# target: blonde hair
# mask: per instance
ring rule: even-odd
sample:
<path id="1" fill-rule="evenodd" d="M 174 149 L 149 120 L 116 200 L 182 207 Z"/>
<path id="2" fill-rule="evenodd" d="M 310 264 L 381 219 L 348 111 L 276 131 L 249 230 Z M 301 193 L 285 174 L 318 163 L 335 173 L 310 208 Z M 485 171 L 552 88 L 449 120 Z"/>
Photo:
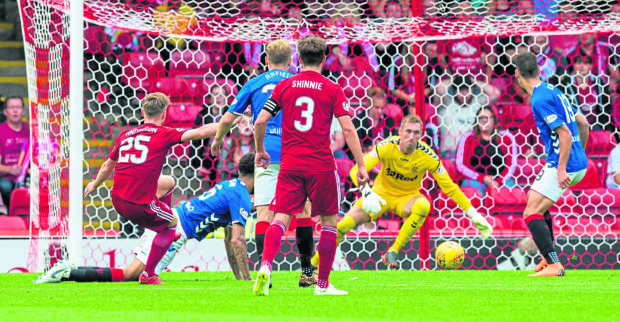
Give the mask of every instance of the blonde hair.
<path id="1" fill-rule="evenodd" d="M 170 103 L 168 96 L 162 93 L 158 92 L 156 93 L 151 93 L 147 95 L 142 99 L 141 103 L 143 111 L 146 117 L 155 117 L 161 115 L 167 108 Z"/>
<path id="2" fill-rule="evenodd" d="M 420 124 L 421 127 L 423 127 L 423 122 L 419 116 L 414 114 L 410 114 L 404 118 L 403 119 L 401 122 L 400 127 L 404 127 L 405 124 L 412 123 L 416 123 Z"/>
<path id="3" fill-rule="evenodd" d="M 276 40 L 269 43 L 266 48 L 267 56 L 269 63 L 276 65 L 281 65 L 286 64 L 291 57 L 292 54 L 291 47 L 288 41 L 284 39 L 279 39 L 281 40 Z"/>

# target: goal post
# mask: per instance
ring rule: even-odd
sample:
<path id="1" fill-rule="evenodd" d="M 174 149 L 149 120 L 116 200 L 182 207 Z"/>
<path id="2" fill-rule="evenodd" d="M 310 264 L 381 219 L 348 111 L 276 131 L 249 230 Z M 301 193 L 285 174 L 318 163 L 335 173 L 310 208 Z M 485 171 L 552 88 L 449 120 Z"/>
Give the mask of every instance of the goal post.
<path id="1" fill-rule="evenodd" d="M 434 248 L 444 240 L 458 240 L 467 252 L 464 269 L 497 269 L 517 266 L 533 258 L 519 257 L 529 234 L 522 219 L 524 196 L 543 164 L 544 153 L 529 111 L 528 98 L 519 91 L 511 61 L 517 53 L 528 50 L 538 55 L 544 79 L 561 88 L 592 124 L 593 133 L 587 150 L 591 167 L 589 181 L 569 191 L 553 209 L 561 257 L 572 268 L 617 268 L 620 192 L 606 185 L 607 158 L 619 135 L 620 101 L 615 85 L 620 84 L 620 27 L 619 6 L 613 2 L 581 3 L 558 1 L 551 10 L 538 6 L 539 1 L 378 1 L 343 3 L 323 0 L 301 1 L 221 1 L 19 0 L 27 63 L 31 134 L 32 138 L 30 271 L 42 271 L 61 258 L 76 260 L 77 264 L 122 266 L 132 260 L 131 250 L 141 230 L 115 213 L 110 201 L 111 180 L 106 181 L 92 196 L 82 200 L 83 185 L 92 180 L 121 132 L 142 122 L 139 101 L 149 92 L 163 92 L 172 98 L 165 125 L 186 129 L 219 119 L 246 81 L 266 70 L 265 45 L 274 39 L 287 38 L 293 46 L 306 34 L 315 33 L 326 39 L 329 49 L 323 74 L 343 87 L 352 107 L 354 119 L 364 150 L 396 133 L 399 121 L 409 113 L 419 114 L 425 123 L 425 140 L 435 151 L 454 180 L 495 228 L 495 236 L 483 242 L 466 216 L 439 188 L 430 175 L 423 182 L 422 193 L 431 201 L 431 211 L 420 233 L 402 250 L 400 259 L 404 269 L 435 269 Z M 237 158 L 253 149 L 251 118 L 245 116 L 226 138 L 226 148 L 219 159 L 208 154 L 209 140 L 173 147 L 162 172 L 176 178 L 173 207 L 211 188 L 214 183 L 234 177 Z M 484 189 L 472 185 L 476 171 L 489 171 L 474 150 L 467 159 L 458 159 L 459 142 L 477 125 L 477 109 L 491 105 L 512 146 L 497 149 L 485 157 L 505 159 L 507 163 L 493 166 L 501 187 Z M 373 226 L 363 226 L 348 235 L 341 247 L 346 265 L 356 269 L 386 269 L 379 257 L 393 241 L 404 220 L 388 212 Z M 346 170 L 353 160 L 337 129 L 332 140 L 346 197 L 341 211 L 346 212 L 357 198 Z M 290 237 L 273 267 L 281 269 L 297 269 L 295 242 Z M 200 255 L 195 269 L 224 269 L 223 259 Z M 301 70 L 295 48 L 291 71 Z M 250 237 L 250 260 L 255 263 L 258 257 Z M 202 254 L 198 246 L 189 242 L 187 253 Z"/>

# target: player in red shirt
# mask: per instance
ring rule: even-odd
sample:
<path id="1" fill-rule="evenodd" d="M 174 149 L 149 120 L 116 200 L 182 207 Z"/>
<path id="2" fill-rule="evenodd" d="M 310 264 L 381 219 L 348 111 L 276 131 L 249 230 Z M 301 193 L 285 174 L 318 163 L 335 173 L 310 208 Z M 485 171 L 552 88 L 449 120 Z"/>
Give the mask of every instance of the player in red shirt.
<path id="1" fill-rule="evenodd" d="M 340 86 L 325 78 L 320 73 L 325 62 L 326 43 L 322 38 L 311 34 L 299 41 L 298 48 L 303 68 L 303 72 L 280 82 L 273 90 L 270 98 L 265 104 L 255 123 L 256 165 L 265 168 L 270 164 L 270 157 L 265 150 L 264 143 L 267 122 L 282 109 L 282 139 L 281 166 L 277 182 L 275 196 L 269 208 L 275 212 L 274 219 L 266 233 L 261 267 L 252 292 L 256 295 L 268 295 L 273 259 L 280 248 L 281 238 L 291 219 L 292 214 L 300 213 L 308 198 L 312 204 L 312 216 L 321 216 L 321 234 L 317 250 L 326 256 L 326 262 L 320 262 L 315 295 L 343 295 L 348 293 L 335 289 L 328 281 L 336 250 L 336 226 L 340 203 L 339 186 L 334 157 L 330 148 L 330 127 L 334 116 L 339 122 L 346 140 L 359 166 L 357 178 L 364 183 L 368 181 L 368 175 L 364 167 L 364 162 L 359 140 L 351 120 L 348 103 Z"/>
<path id="2" fill-rule="evenodd" d="M 166 118 L 166 110 L 170 102 L 168 97 L 161 93 L 153 93 L 148 95 L 141 101 L 144 124 L 120 134 L 109 157 L 102 166 L 95 180 L 87 185 L 84 192 L 85 197 L 91 193 L 115 171 L 111 197 L 114 208 L 118 213 L 134 223 L 157 232 L 152 244 L 152 249 L 147 260 L 144 272 L 139 278 L 140 284 L 163 284 L 154 273 L 155 268 L 173 241 L 177 219 L 173 214 L 171 208 L 172 193 L 175 183 L 171 176 L 160 175 L 169 149 L 174 145 L 191 140 L 201 140 L 215 135 L 218 124 L 208 124 L 196 129 L 186 130 L 174 129 L 162 126 Z"/>

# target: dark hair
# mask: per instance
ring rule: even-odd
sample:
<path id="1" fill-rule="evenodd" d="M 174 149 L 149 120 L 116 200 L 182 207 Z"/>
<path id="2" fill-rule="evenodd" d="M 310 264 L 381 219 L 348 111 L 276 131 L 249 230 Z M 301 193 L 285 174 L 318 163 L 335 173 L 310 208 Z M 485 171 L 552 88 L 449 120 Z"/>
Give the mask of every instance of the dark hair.
<path id="1" fill-rule="evenodd" d="M 13 95 L 8 97 L 5 100 L 5 106 L 7 105 L 9 100 L 14 100 L 12 99 L 19 100 L 21 103 L 23 108 L 25 105 L 24 101 L 22 97 L 17 95 Z"/>
<path id="2" fill-rule="evenodd" d="M 574 64 L 579 64 L 584 63 L 590 65 L 594 64 L 591 56 L 586 56 L 585 58 L 581 56 L 576 56 L 574 59 L 573 65 Z"/>
<path id="3" fill-rule="evenodd" d="M 526 79 L 539 78 L 539 67 L 537 59 L 535 55 L 529 52 L 525 52 L 518 55 L 515 60 L 515 64 L 517 69 L 522 77 Z"/>
<path id="4" fill-rule="evenodd" d="M 455 94 L 461 90 L 464 89 L 471 89 L 474 84 L 473 80 L 467 75 L 463 76 L 462 75 L 458 75 L 454 77 L 452 84 L 453 90 Z"/>
<path id="5" fill-rule="evenodd" d="M 478 110 L 476 114 L 476 118 L 473 125 L 473 133 L 477 136 L 481 136 L 482 132 L 480 128 L 480 124 L 478 122 L 477 117 L 485 110 L 492 114 L 491 115 L 494 124 L 494 128 L 491 134 L 491 139 L 495 142 L 500 142 L 500 137 L 499 133 L 503 128 L 499 121 L 498 117 L 494 110 L 491 106 L 487 105 L 487 106 L 482 107 Z"/>
<path id="6" fill-rule="evenodd" d="M 304 65 L 311 66 L 319 66 L 322 62 L 325 56 L 326 46 L 325 40 L 318 36 L 314 35 L 307 35 L 298 42 L 298 46 L 299 54 L 301 60 Z"/>
<path id="7" fill-rule="evenodd" d="M 255 153 L 248 153 L 244 155 L 243 155 L 239 161 L 238 165 L 238 169 L 240 176 L 244 176 L 245 177 L 250 176 L 254 177 L 254 173 L 255 165 L 254 167 L 255 159 Z"/>

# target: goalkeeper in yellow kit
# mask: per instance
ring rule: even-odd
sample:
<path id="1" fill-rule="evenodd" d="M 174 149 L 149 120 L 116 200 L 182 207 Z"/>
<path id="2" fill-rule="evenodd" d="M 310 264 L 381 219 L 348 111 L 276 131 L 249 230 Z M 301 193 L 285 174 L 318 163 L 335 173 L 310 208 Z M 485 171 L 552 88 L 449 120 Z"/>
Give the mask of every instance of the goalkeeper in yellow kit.
<path id="1" fill-rule="evenodd" d="M 364 158 L 366 170 L 369 171 L 382 161 L 381 168 L 372 188 L 368 184 L 361 187 L 362 198 L 358 199 L 342 220 L 337 224 L 337 243 L 340 243 L 345 235 L 358 226 L 364 223 L 377 220 L 385 212 L 392 212 L 406 219 L 396 239 L 386 254 L 382 258 L 383 262 L 391 268 L 398 269 L 397 255 L 401 248 L 409 241 L 422 225 L 430 210 L 430 201 L 420 193 L 421 181 L 429 170 L 442 190 L 463 209 L 480 231 L 483 239 L 491 236 L 492 228 L 486 220 L 480 215 L 460 189 L 452 180 L 444 168 L 436 154 L 424 143 L 419 141 L 422 135 L 423 125 L 421 119 L 416 115 L 409 115 L 402 120 L 399 130 L 399 136 L 393 136 L 377 144 Z M 350 171 L 353 182 L 357 185 L 356 175 L 357 165 Z M 318 267 L 319 255 L 317 251 L 312 259 L 313 266 Z"/>

